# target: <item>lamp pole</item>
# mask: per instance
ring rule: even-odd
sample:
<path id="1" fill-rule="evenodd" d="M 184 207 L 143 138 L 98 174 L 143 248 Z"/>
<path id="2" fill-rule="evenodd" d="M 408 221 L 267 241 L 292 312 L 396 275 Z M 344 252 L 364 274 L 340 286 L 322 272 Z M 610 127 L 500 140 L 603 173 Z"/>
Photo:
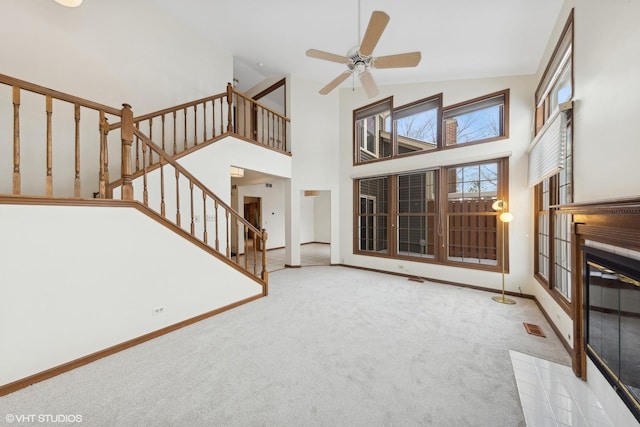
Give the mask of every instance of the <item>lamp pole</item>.
<path id="1" fill-rule="evenodd" d="M 501 223 L 501 261 L 502 283 L 502 295 L 491 297 L 495 301 L 504 304 L 514 304 L 517 303 L 513 300 L 505 297 L 505 223 L 509 223 L 513 220 L 513 216 L 510 212 L 506 211 L 507 205 L 505 201 L 501 200 L 498 200 L 492 204 L 492 209 L 502 211 L 498 218 Z"/>

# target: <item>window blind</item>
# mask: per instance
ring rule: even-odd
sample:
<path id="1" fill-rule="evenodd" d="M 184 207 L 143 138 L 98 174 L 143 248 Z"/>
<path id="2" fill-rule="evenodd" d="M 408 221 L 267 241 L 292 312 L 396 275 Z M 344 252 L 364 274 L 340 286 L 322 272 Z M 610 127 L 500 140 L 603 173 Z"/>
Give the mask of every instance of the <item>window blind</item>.
<path id="1" fill-rule="evenodd" d="M 566 116 L 564 112 L 560 111 L 556 111 L 555 115 L 548 121 L 530 145 L 528 152 L 528 183 L 530 187 L 537 185 L 544 179 L 554 175 L 565 166 L 566 140 Z"/>

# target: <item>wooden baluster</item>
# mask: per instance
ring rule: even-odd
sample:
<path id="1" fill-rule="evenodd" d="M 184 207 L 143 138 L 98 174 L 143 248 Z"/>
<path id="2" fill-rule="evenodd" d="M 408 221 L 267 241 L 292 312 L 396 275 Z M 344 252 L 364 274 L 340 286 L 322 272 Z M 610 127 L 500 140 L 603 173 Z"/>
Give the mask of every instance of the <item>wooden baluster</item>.
<path id="1" fill-rule="evenodd" d="M 100 149 L 99 158 L 100 165 L 99 166 L 99 197 L 103 200 L 106 196 L 106 189 L 107 181 L 105 177 L 105 170 L 106 136 L 105 129 L 106 125 L 105 120 L 105 115 L 104 111 L 100 111 L 99 116 Z M 79 117 L 79 107 L 76 103 L 76 173 L 78 173 L 79 154 L 78 137 L 78 129 L 77 125 Z"/>
<path id="2" fill-rule="evenodd" d="M 52 163 L 52 99 L 50 95 L 46 95 L 46 115 L 47 117 L 46 140 L 46 195 L 51 198 L 53 191 Z"/>
<path id="3" fill-rule="evenodd" d="M 179 170 L 175 168 L 176 186 L 176 224 L 179 228 L 181 225 L 180 205 L 179 188 Z"/>
<path id="4" fill-rule="evenodd" d="M 189 182 L 190 190 L 190 214 L 191 218 L 190 227 L 191 235 L 195 237 L 195 232 L 194 211 L 194 201 L 193 192 L 194 184 L 192 180 L 190 178 Z"/>
<path id="5" fill-rule="evenodd" d="M 135 171 L 139 171 L 140 169 L 140 161 L 139 157 L 140 151 L 140 140 L 138 136 L 136 134 L 135 138 L 136 142 L 136 154 Z M 139 122 L 138 122 L 136 123 L 135 124 L 135 128 L 139 130 Z"/>
<path id="6" fill-rule="evenodd" d="M 265 144 L 265 109 L 263 108 L 261 108 L 262 113 L 261 116 L 261 141 L 259 141 L 263 144 Z"/>
<path id="7" fill-rule="evenodd" d="M 204 243 L 208 245 L 208 241 L 207 222 L 207 216 L 206 201 L 207 197 L 206 193 L 202 190 L 203 202 L 203 239 Z"/>
<path id="8" fill-rule="evenodd" d="M 166 218 L 165 203 L 165 194 L 164 173 L 164 166 L 166 162 L 163 156 L 160 156 L 160 164 L 161 196 L 161 201 L 160 208 L 162 217 Z"/>
<path id="9" fill-rule="evenodd" d="M 220 98 L 220 135 L 224 134 L 224 102 L 223 98 Z"/>
<path id="10" fill-rule="evenodd" d="M 215 248 L 219 253 L 219 233 L 218 214 L 218 204 L 217 200 L 214 200 L 215 220 Z"/>
<path id="11" fill-rule="evenodd" d="M 257 262 L 258 264 L 257 249 L 258 245 L 257 240 L 257 233 L 254 232 L 252 237 L 253 245 L 253 272 L 254 276 L 257 276 Z"/>
<path id="12" fill-rule="evenodd" d="M 166 151 L 165 142 L 165 115 L 164 113 L 161 117 L 161 128 L 162 126 L 161 133 L 161 144 L 163 151 L 167 152 Z M 160 156 L 160 161 L 162 158 L 162 156 Z"/>
<path id="13" fill-rule="evenodd" d="M 143 202 L 145 206 L 148 206 L 148 184 L 147 177 L 148 164 L 147 161 L 149 156 L 150 159 L 150 153 L 147 157 L 147 150 L 151 151 L 147 144 L 146 140 L 142 139 L 142 154 L 143 176 Z"/>
<path id="14" fill-rule="evenodd" d="M 229 221 L 229 211 L 225 209 L 225 213 L 226 239 L 226 256 L 231 259 L 231 249 L 230 247 L 231 241 Z"/>
<path id="15" fill-rule="evenodd" d="M 121 112 L 122 119 L 121 121 L 122 157 L 122 165 L 121 169 L 122 173 L 122 192 L 121 196 L 122 200 L 133 200 L 132 171 L 132 154 L 131 152 L 133 140 L 133 113 L 130 105 L 124 103 Z"/>
<path id="16" fill-rule="evenodd" d="M 275 137 L 275 114 L 271 112 L 267 114 L 271 116 L 271 120 L 269 124 L 269 144 L 271 147 L 275 147 L 275 142 L 276 144 Z"/>
<path id="17" fill-rule="evenodd" d="M 110 180 L 109 169 L 109 159 L 108 140 L 109 126 L 108 119 L 106 116 L 104 119 L 104 172 L 105 190 L 105 194 L 103 198 L 107 198 L 112 199 L 112 189 L 109 185 Z"/>
<path id="18" fill-rule="evenodd" d="M 75 133 L 75 151 L 74 149 L 75 157 L 75 166 L 74 189 L 74 197 L 79 198 L 81 191 L 80 168 L 80 130 L 79 126 L 80 120 L 80 107 L 78 104 L 74 104 Z M 104 113 L 102 110 L 100 113 L 100 119 L 102 123 Z M 101 132 L 101 139 L 102 137 L 102 130 Z M 99 190 L 102 191 L 102 188 Z"/>
<path id="19" fill-rule="evenodd" d="M 207 107 L 207 103 L 206 100 L 203 104 L 203 141 L 207 141 L 207 124 L 206 126 L 207 120 L 207 110 L 206 105 Z"/>
<path id="20" fill-rule="evenodd" d="M 226 93 L 228 108 L 227 130 L 229 133 L 233 132 L 232 117 L 232 113 L 233 93 L 233 89 L 230 82 L 229 84 L 228 82 L 227 87 Z"/>
<path id="21" fill-rule="evenodd" d="M 176 119 L 176 111 L 173 111 L 173 151 L 174 157 L 177 153 L 177 138 Z"/>
<path id="22" fill-rule="evenodd" d="M 16 86 L 13 86 L 13 111 L 14 115 L 13 132 L 13 161 L 14 165 L 13 174 L 13 195 L 21 195 L 21 183 L 20 160 L 20 121 L 19 117 L 20 103 L 20 88 Z"/>
<path id="23" fill-rule="evenodd" d="M 184 113 L 184 136 L 183 149 L 186 151 L 188 147 L 187 134 L 187 108 L 185 107 L 183 111 Z"/>
<path id="24" fill-rule="evenodd" d="M 266 244 L 268 236 L 266 229 L 262 229 L 262 244 L 261 248 L 262 252 L 262 267 L 261 276 L 264 283 L 263 291 L 263 295 L 266 296 L 268 295 L 268 282 L 267 259 L 267 248 Z"/>
<path id="25" fill-rule="evenodd" d="M 244 242 L 244 254 L 245 264 L 244 268 L 248 271 L 248 262 L 249 254 L 247 242 L 248 242 L 248 227 L 244 224 L 243 223 L 244 234 L 243 232 Z"/>
<path id="26" fill-rule="evenodd" d="M 148 135 L 150 140 L 153 141 L 153 118 L 149 118 L 149 135 Z M 152 159 L 153 157 L 153 152 L 150 148 L 149 150 L 148 159 L 148 165 L 154 164 Z M 144 162 L 143 160 L 143 164 L 144 166 Z"/>
<path id="27" fill-rule="evenodd" d="M 236 231 L 235 241 L 236 253 L 236 264 L 240 265 L 239 255 L 240 251 L 239 244 L 240 238 L 240 234 L 238 228 L 238 219 L 235 219 L 235 223 L 234 228 Z"/>
<path id="28" fill-rule="evenodd" d="M 192 145 L 196 146 L 198 144 L 197 133 L 197 105 L 196 103 L 193 107 L 194 115 L 194 144 Z"/>

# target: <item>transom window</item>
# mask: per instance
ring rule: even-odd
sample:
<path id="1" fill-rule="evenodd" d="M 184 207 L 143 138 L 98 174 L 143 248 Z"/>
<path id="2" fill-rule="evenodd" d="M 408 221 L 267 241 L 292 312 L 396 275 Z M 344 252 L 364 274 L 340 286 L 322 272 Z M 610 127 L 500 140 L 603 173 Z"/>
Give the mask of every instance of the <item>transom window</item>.
<path id="1" fill-rule="evenodd" d="M 509 89 L 469 100 L 442 109 L 442 93 L 399 107 L 392 107 L 392 97 L 354 111 L 354 164 L 358 164 L 394 158 L 400 156 L 433 152 L 466 144 L 488 142 L 508 137 L 508 115 Z"/>

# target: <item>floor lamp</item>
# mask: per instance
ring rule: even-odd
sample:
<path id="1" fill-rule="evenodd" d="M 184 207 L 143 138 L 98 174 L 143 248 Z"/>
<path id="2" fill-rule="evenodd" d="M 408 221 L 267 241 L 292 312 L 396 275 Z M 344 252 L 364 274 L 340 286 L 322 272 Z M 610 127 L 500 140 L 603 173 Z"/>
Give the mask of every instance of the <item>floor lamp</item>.
<path id="1" fill-rule="evenodd" d="M 514 217 L 511 213 L 507 211 L 507 203 L 502 200 L 498 200 L 493 203 L 492 208 L 497 211 L 501 211 L 501 212 L 498 218 L 501 225 L 501 233 L 502 237 L 501 252 L 502 280 L 502 295 L 491 297 L 495 301 L 504 304 L 513 304 L 517 303 L 513 300 L 505 297 L 505 223 L 508 223 L 512 221 Z"/>

